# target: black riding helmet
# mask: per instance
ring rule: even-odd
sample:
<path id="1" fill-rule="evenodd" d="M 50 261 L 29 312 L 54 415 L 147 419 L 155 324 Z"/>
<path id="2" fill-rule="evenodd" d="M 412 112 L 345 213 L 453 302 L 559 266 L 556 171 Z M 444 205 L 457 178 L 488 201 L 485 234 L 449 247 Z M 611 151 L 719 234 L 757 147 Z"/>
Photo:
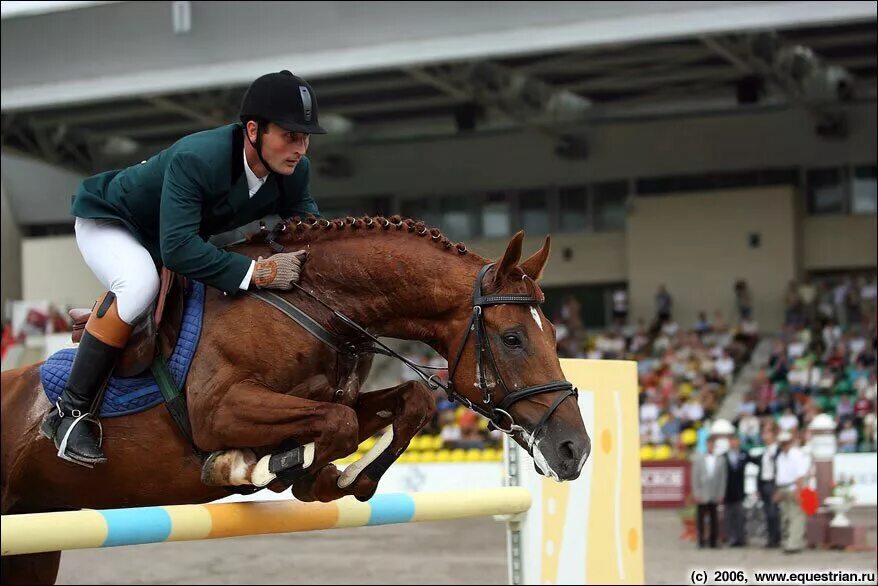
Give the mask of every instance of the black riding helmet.
<path id="1" fill-rule="evenodd" d="M 243 99 L 240 112 L 240 120 L 245 123 L 251 119 L 262 119 L 273 122 L 289 131 L 313 134 L 326 134 L 326 130 L 318 125 L 318 108 L 314 90 L 308 82 L 294 75 L 290 71 L 285 70 L 261 76 L 250 85 Z"/>
<path id="2" fill-rule="evenodd" d="M 288 131 L 312 134 L 324 134 L 328 132 L 318 124 L 318 107 L 315 93 L 309 83 L 287 70 L 264 75 L 256 79 L 249 87 L 243 98 L 240 111 L 240 119 L 244 125 L 250 120 L 262 120 L 272 122 Z M 262 158 L 261 151 L 261 132 L 259 132 L 254 147 L 261 161 L 269 170 L 273 171 Z"/>

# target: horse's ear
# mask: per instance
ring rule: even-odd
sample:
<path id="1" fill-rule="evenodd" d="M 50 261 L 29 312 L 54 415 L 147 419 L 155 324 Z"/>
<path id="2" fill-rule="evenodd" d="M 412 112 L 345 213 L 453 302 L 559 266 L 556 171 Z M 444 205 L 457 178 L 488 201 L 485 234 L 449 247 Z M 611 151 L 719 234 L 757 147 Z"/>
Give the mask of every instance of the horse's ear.
<path id="1" fill-rule="evenodd" d="M 542 249 L 523 262 L 519 267 L 523 272 L 534 281 L 539 281 L 543 274 L 544 268 L 550 253 L 550 237 L 547 235 Z"/>
<path id="2" fill-rule="evenodd" d="M 524 235 L 524 231 L 520 231 L 513 236 L 509 243 L 502 259 L 497 263 L 493 281 L 494 285 L 499 286 L 517 265 L 521 257 L 522 243 Z"/>

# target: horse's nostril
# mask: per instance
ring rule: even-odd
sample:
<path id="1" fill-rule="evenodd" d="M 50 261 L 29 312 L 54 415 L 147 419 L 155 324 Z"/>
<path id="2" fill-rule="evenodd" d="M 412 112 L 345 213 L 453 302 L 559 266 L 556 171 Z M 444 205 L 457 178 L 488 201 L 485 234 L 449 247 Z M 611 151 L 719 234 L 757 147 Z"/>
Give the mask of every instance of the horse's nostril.
<path id="1" fill-rule="evenodd" d="M 579 459 L 579 455 L 578 451 L 574 442 L 570 440 L 565 440 L 567 441 L 562 442 L 559 448 L 559 454 L 563 460 L 573 460 L 575 461 Z"/>

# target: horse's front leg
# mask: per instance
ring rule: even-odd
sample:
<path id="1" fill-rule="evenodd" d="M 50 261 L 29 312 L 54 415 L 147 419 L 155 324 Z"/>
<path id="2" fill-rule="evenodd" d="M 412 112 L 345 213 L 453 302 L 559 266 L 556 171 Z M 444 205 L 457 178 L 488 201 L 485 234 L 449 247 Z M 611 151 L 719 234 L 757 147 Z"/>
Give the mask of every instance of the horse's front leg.
<path id="1" fill-rule="evenodd" d="M 368 500 L 375 493 L 379 480 L 393 462 L 405 451 L 411 440 L 432 418 L 435 412 L 435 400 L 429 389 L 421 382 L 410 381 L 398 386 L 368 393 L 361 393 L 355 406 L 359 425 L 359 442 L 364 441 L 386 426 L 391 427 L 366 455 L 340 472 L 332 463 L 319 469 L 306 478 L 295 481 L 292 494 L 302 501 L 320 500 L 326 502 L 347 495 L 354 495 L 360 500 Z"/>
<path id="2" fill-rule="evenodd" d="M 285 462 L 271 461 L 271 456 L 257 457 L 257 453 L 263 453 L 292 440 L 300 446 L 289 451 L 300 473 L 323 468 L 326 464 L 355 452 L 359 442 L 358 419 L 352 407 L 308 399 L 275 392 L 253 381 L 246 380 L 233 384 L 214 407 L 209 417 L 193 418 L 193 434 L 196 445 L 202 450 L 214 452 L 204 465 L 202 476 L 204 483 L 212 485 L 246 485 L 264 486 L 275 479 L 271 467 Z"/>

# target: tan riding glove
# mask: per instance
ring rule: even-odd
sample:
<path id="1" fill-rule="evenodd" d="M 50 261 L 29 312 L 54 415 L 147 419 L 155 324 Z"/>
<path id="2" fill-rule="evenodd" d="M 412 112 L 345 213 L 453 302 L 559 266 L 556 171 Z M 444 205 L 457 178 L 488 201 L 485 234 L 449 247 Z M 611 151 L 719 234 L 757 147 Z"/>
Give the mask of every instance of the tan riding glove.
<path id="1" fill-rule="evenodd" d="M 295 252 L 275 254 L 266 259 L 260 256 L 257 260 L 251 282 L 258 288 L 265 289 L 269 288 L 273 289 L 290 290 L 293 282 L 298 282 L 300 277 L 302 264 L 308 254 L 304 249 Z"/>

